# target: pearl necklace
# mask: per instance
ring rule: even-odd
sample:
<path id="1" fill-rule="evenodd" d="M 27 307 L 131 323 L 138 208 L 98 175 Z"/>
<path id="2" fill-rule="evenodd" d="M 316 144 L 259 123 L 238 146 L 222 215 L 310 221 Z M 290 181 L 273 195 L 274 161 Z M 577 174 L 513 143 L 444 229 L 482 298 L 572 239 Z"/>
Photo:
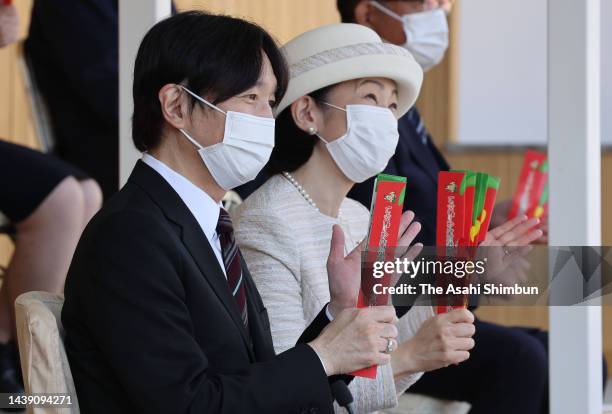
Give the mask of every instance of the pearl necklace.
<path id="1" fill-rule="evenodd" d="M 318 212 L 320 212 L 320 210 L 314 201 L 311 197 L 303 187 L 290 173 L 285 171 L 286 172 L 282 172 L 283 176 L 288 179 L 291 183 L 298 191 L 307 202 Z M 338 219 L 342 218 L 342 211 L 340 208 L 338 211 Z"/>
<path id="2" fill-rule="evenodd" d="M 284 177 L 288 179 L 291 183 L 298 191 L 303 198 L 319 213 L 319 209 L 314 201 L 306 191 L 297 181 L 290 173 L 286 171 L 282 173 Z"/>
<path id="3" fill-rule="evenodd" d="M 299 182 L 290 173 L 285 171 L 281 173 L 298 191 L 307 202 L 318 212 L 320 211 L 315 202 Z M 346 234 L 348 245 L 354 247 L 361 243 L 361 241 L 355 242 L 353 238 L 350 230 L 347 226 L 347 230 Z M 343 222 L 342 212 L 339 208 L 338 214 L 338 218 L 339 222 Z M 349 255 L 349 251 L 347 247 L 347 243 L 345 243 L 344 250 L 345 255 Z"/>

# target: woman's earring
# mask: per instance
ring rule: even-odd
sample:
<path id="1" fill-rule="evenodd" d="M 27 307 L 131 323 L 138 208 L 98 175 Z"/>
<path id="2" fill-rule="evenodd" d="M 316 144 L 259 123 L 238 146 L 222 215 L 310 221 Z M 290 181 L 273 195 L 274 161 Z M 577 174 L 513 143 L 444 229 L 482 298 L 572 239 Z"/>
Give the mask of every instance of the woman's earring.
<path id="1" fill-rule="evenodd" d="M 314 135 L 318 132 L 316 128 L 311 126 L 311 127 L 308 128 L 308 131 L 309 135 Z"/>

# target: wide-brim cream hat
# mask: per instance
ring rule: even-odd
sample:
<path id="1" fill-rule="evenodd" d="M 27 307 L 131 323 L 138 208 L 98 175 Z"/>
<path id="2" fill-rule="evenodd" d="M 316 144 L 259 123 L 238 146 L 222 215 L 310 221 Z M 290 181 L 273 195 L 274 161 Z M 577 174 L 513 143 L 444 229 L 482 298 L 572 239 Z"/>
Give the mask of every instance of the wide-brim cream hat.
<path id="1" fill-rule="evenodd" d="M 275 110 L 276 116 L 300 97 L 327 86 L 349 80 L 367 77 L 384 77 L 396 82 L 398 89 L 398 114 L 402 115 L 408 111 L 416 101 L 422 84 L 423 70 L 406 48 L 383 42 L 376 32 L 362 25 L 346 23 L 327 25 L 304 33 L 291 40 L 281 48 L 288 62 L 290 73 L 290 81 L 285 95 Z"/>

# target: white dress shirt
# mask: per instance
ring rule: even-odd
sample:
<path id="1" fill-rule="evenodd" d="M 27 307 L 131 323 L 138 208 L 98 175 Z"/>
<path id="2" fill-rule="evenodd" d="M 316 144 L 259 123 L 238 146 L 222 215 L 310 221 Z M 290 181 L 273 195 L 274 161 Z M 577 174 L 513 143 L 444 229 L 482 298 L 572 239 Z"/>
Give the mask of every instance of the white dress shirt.
<path id="1" fill-rule="evenodd" d="M 220 242 L 216 229 L 217 224 L 220 212 L 221 204 L 217 204 L 208 194 L 195 185 L 189 180 L 149 154 L 144 153 L 141 160 L 161 175 L 175 191 L 188 208 L 197 221 L 208 240 L 216 256 L 223 273 L 225 274 L 225 269 Z"/>

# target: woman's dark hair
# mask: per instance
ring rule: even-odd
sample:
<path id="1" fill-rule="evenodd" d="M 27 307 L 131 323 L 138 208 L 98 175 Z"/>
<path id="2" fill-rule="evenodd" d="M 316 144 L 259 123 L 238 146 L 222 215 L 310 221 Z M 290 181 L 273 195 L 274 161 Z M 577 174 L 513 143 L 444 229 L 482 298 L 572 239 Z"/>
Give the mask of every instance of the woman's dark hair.
<path id="1" fill-rule="evenodd" d="M 291 111 L 291 107 L 287 106 L 276 118 L 275 125 L 275 145 L 270 158 L 265 168 L 270 175 L 278 174 L 284 171 L 293 172 L 308 161 L 319 138 L 315 135 L 311 135 L 301 129 L 295 124 Z M 329 92 L 335 85 L 331 85 L 307 94 L 312 97 L 319 105 L 321 101 L 325 101 Z M 323 105 L 323 110 L 328 109 Z"/>
<path id="2" fill-rule="evenodd" d="M 355 16 L 354 12 L 356 7 L 362 0 L 337 0 L 336 5 L 342 21 L 344 23 L 355 23 Z"/>
<path id="3" fill-rule="evenodd" d="M 199 96 L 212 96 L 213 103 L 222 102 L 254 86 L 258 80 L 263 66 L 263 52 L 269 58 L 277 83 L 276 102 L 280 102 L 286 90 L 288 79 L 287 65 L 273 38 L 258 25 L 233 17 L 196 11 L 190 11 L 177 14 L 154 25 L 145 36 L 139 48 L 135 64 L 133 89 L 134 111 L 132 122 L 132 135 L 135 146 L 142 151 L 156 147 L 160 140 L 164 121 L 158 96 L 159 90 L 168 83 L 183 84 Z"/>

